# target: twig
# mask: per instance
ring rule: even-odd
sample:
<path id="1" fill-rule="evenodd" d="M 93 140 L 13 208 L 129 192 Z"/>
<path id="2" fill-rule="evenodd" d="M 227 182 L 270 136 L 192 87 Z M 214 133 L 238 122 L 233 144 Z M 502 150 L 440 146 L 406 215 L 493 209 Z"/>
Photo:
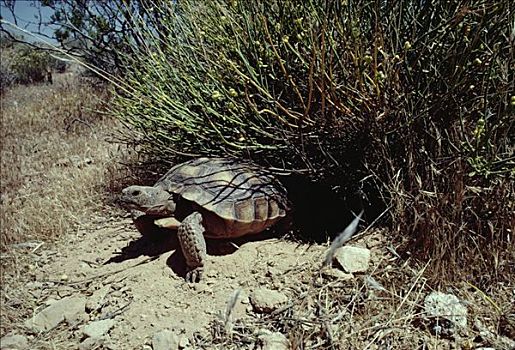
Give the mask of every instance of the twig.
<path id="1" fill-rule="evenodd" d="M 111 276 L 119 273 L 146 263 L 153 261 L 159 258 L 159 256 L 149 257 L 133 265 L 119 269 L 119 270 L 103 273 L 96 275 L 81 280 L 68 282 L 67 285 L 75 285 L 85 283 L 92 281 L 96 279 L 102 278 L 107 276 Z"/>
<path id="2" fill-rule="evenodd" d="M 382 328 L 386 328 L 391 324 L 394 319 L 394 318 L 401 308 L 405 303 L 407 299 L 411 294 L 414 288 L 417 284 L 422 275 L 425 271 L 431 261 L 430 259 L 426 264 L 419 272 L 415 279 L 415 280 L 410 287 L 410 288 L 401 302 L 387 322 L 386 322 Z M 377 333 L 374 337 L 367 345 L 364 349 L 368 349 L 381 335 L 382 334 Z"/>
<path id="3" fill-rule="evenodd" d="M 375 223 L 381 219 L 393 206 L 393 204 L 389 206 L 377 217 L 361 232 L 360 233 L 353 236 L 354 239 L 361 237 L 368 232 L 370 228 L 372 228 Z"/>
<path id="4" fill-rule="evenodd" d="M 44 245 L 44 242 L 42 242 L 38 244 L 31 252 L 31 253 L 35 253 L 40 247 Z"/>

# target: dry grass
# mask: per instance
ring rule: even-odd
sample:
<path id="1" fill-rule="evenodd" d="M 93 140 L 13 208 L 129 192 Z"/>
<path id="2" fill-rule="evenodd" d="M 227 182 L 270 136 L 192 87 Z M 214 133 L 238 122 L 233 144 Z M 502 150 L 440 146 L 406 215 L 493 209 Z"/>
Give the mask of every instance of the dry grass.
<path id="1" fill-rule="evenodd" d="M 108 165 L 112 163 L 116 151 L 115 146 L 107 142 L 107 137 L 115 125 L 114 121 L 102 117 L 99 111 L 108 97 L 105 90 L 79 83 L 77 79 L 66 73 L 55 78 L 56 83 L 48 85 L 17 86 L 6 92 L 1 98 L 2 110 L 1 203 L 2 225 L 1 244 L 4 251 L 10 244 L 55 238 L 77 225 L 90 223 L 99 213 L 103 205 L 102 198 L 106 181 Z"/>
<path id="2" fill-rule="evenodd" d="M 434 333 L 435 320 L 427 317 L 424 310 L 424 299 L 433 289 L 430 282 L 428 265 L 419 265 L 414 261 L 401 259 L 390 244 L 384 238 L 377 248 L 381 251 L 373 263 L 373 269 L 368 273 L 349 280 L 326 274 L 314 265 L 306 264 L 289 276 L 288 292 L 291 296 L 289 303 L 271 314 L 236 320 L 228 330 L 224 317 L 212 324 L 210 337 L 197 337 L 197 344 L 205 348 L 228 349 L 254 349 L 259 342 L 258 338 L 266 330 L 285 334 L 292 349 L 471 349 L 483 346 L 509 350 L 509 338 L 513 337 L 515 311 L 512 305 L 511 286 L 500 284 L 492 286 L 490 295 L 467 283 L 458 284 L 443 291 L 457 296 L 468 308 L 468 326 L 452 334 L 440 335 Z M 372 240 L 377 235 L 371 235 Z"/>
<path id="3" fill-rule="evenodd" d="M 95 86 L 71 74 L 67 73 L 54 76 L 54 85 L 18 85 L 7 90 L 1 97 L 2 122 L 1 135 L 2 144 L 1 155 L 1 224 L 0 229 L 2 283 L 20 291 L 22 298 L 18 299 L 12 295 L 5 295 L 2 305 L 2 334 L 27 317 L 25 306 L 36 307 L 25 285 L 38 266 L 32 253 L 46 242 L 63 237 L 81 228 L 87 228 L 106 220 L 117 213 L 115 208 L 108 206 L 110 194 L 118 184 L 114 179 L 119 172 L 120 152 L 116 145 L 108 141 L 118 124 L 114 120 L 103 116 L 102 111 L 109 97 L 107 88 Z M 5 306 L 14 302 L 14 308 Z"/>

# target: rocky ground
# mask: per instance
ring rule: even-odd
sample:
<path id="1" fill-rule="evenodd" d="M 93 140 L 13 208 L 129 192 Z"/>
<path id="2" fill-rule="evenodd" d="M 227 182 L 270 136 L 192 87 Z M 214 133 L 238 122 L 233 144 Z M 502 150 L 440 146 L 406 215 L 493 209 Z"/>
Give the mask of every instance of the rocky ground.
<path id="1" fill-rule="evenodd" d="M 203 280 L 196 284 L 185 284 L 183 259 L 174 239 L 158 237 L 141 237 L 128 218 L 106 222 L 94 228 L 79 230 L 52 246 L 39 242 L 29 242 L 13 246 L 2 258 L 3 263 L 15 260 L 15 268 L 6 269 L 2 297 L 2 332 L 1 349 L 236 349 L 480 349 L 514 349 L 512 324 L 501 325 L 502 319 L 489 299 L 479 291 L 459 289 L 435 293 L 424 278 L 424 267 L 416 268 L 398 256 L 382 232 L 368 232 L 338 251 L 332 267 L 321 269 L 327 249 L 327 245 L 309 245 L 280 238 L 266 238 L 239 242 L 209 241 L 210 255 Z M 510 303 L 515 300 L 512 290 Z"/>

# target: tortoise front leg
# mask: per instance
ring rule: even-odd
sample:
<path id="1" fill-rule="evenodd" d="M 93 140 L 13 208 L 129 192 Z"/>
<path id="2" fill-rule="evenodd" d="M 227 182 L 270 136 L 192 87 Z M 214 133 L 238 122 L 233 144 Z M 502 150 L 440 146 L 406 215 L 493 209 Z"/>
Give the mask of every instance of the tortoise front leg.
<path id="1" fill-rule="evenodd" d="M 186 274 L 186 278 L 187 282 L 197 282 L 201 279 L 204 263 L 207 253 L 206 248 L 206 244 L 204 236 L 205 229 L 202 223 L 202 215 L 198 212 L 194 212 L 184 219 L 178 229 L 178 237 L 186 262 L 188 270 Z"/>

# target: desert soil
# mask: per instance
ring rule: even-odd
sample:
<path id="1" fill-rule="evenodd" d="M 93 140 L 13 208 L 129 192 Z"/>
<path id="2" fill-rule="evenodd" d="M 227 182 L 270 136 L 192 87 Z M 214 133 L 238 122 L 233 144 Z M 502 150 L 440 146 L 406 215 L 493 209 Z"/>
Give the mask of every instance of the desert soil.
<path id="1" fill-rule="evenodd" d="M 310 276 L 313 265 L 319 265 L 323 258 L 324 246 L 298 244 L 275 238 L 247 242 L 238 247 L 230 242 L 209 242 L 210 246 L 218 247 L 219 251 L 210 256 L 201 283 L 189 284 L 184 281 L 184 261 L 175 239 L 141 237 L 128 218 L 104 224 L 94 229 L 81 230 L 67 237 L 50 248 L 45 244 L 32 243 L 15 246 L 15 250 L 25 255 L 15 276 L 17 283 L 5 284 L 6 302 L 15 307 L 18 302 L 28 310 L 33 309 L 33 314 L 25 314 L 26 320 L 11 329 L 10 333 L 29 334 L 31 348 L 76 348 L 84 341 L 83 326 L 94 320 L 114 319 L 115 325 L 101 341 L 106 348 L 125 349 L 144 349 L 152 344 L 152 338 L 156 332 L 165 329 L 173 331 L 183 346 L 211 338 L 210 331 L 215 320 L 223 320 L 227 304 L 234 292 L 240 291 L 232 312 L 232 319 L 246 319 L 254 314 L 248 295 L 255 290 L 264 287 L 290 295 L 290 290 Z M 56 327 L 41 333 L 30 329 L 31 316 L 35 315 L 53 302 L 70 296 L 86 298 L 89 314 L 85 313 L 73 325 L 63 322 Z"/>
<path id="2" fill-rule="evenodd" d="M 351 245 L 370 249 L 371 259 L 368 273 L 346 274 L 338 266 L 321 271 L 320 266 L 325 257 L 326 245 L 296 243 L 282 238 L 268 238 L 238 242 L 208 241 L 211 253 L 201 283 L 189 284 L 184 281 L 184 261 L 174 237 L 141 237 L 128 217 L 106 221 L 94 227 L 79 230 L 52 245 L 36 242 L 14 245 L 10 257 L 18 259 L 16 268 L 4 277 L 3 309 L 17 310 L 16 319 L 10 319 L 9 328 L 1 327 L 4 342 L 23 337 L 18 348 L 35 349 L 227 349 L 344 349 L 348 348 L 391 349 L 395 348 L 446 349 L 473 349 L 494 344 L 496 349 L 508 349 L 514 343 L 483 325 L 486 317 L 471 319 L 467 329 L 447 336 L 431 334 L 432 325 L 421 314 L 424 296 L 431 291 L 422 277 L 423 271 L 414 269 L 398 258 L 381 232 L 371 232 L 353 241 Z M 44 324 L 52 321 L 40 315 L 63 300 L 67 303 L 57 324 Z M 92 336 L 86 328 L 98 321 L 108 322 L 107 328 Z M 459 295 L 466 298 L 471 312 L 471 303 L 481 303 L 472 296 Z M 264 301 L 254 301 L 253 295 L 265 291 Z"/>

